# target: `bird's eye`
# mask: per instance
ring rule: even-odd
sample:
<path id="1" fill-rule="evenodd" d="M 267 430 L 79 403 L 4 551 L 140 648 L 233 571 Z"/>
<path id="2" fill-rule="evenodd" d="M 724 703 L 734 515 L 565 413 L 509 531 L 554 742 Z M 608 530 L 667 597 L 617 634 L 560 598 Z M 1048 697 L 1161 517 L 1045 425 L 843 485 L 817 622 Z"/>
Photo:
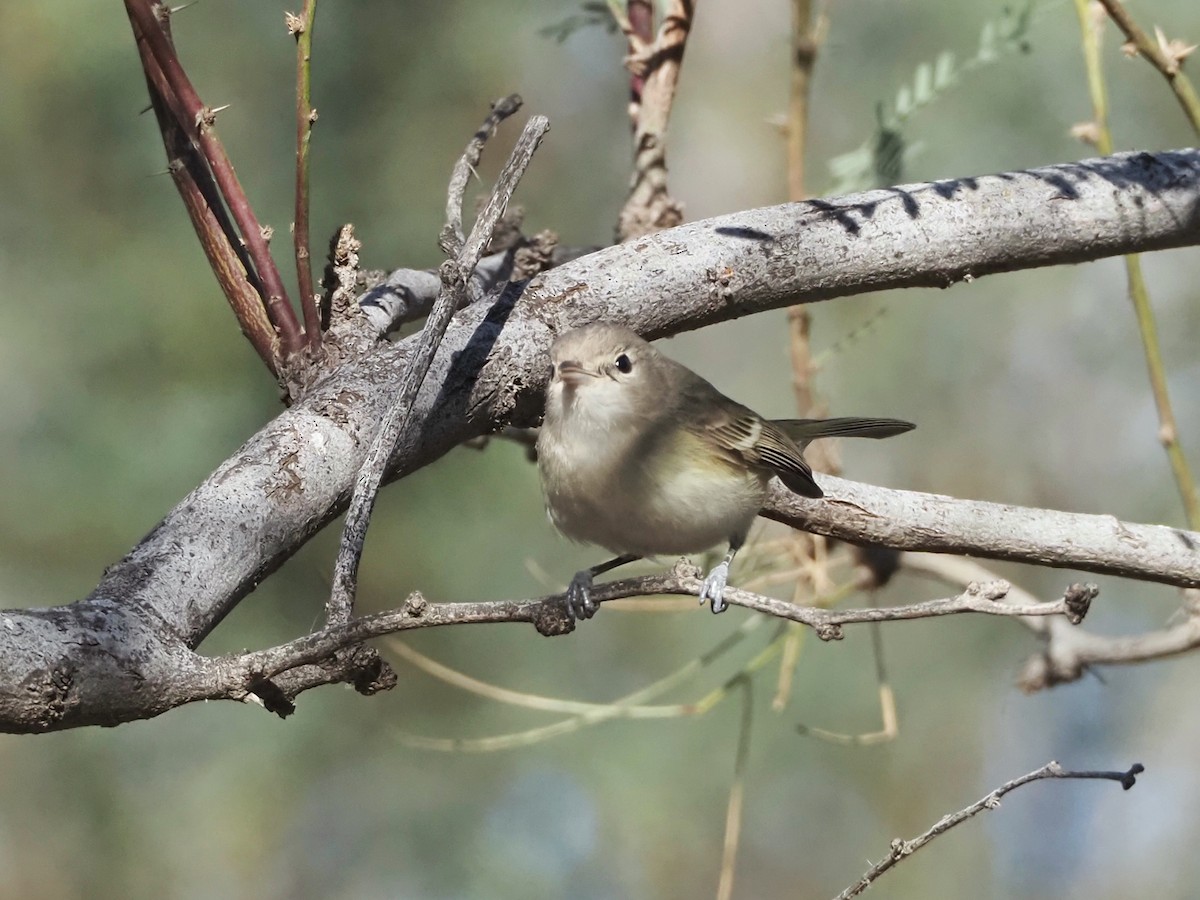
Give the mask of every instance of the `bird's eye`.
<path id="1" fill-rule="evenodd" d="M 615 359 L 615 365 L 618 371 L 622 373 L 629 373 L 633 367 L 632 359 L 626 354 L 622 353 Z"/>

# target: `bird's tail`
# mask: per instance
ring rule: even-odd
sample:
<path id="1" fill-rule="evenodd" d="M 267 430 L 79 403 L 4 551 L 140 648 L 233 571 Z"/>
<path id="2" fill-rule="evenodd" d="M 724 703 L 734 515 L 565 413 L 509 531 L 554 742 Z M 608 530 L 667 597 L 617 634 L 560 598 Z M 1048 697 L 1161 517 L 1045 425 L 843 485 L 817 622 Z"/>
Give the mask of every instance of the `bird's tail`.
<path id="1" fill-rule="evenodd" d="M 878 439 L 892 437 L 912 430 L 916 427 L 914 423 L 898 419 L 861 417 L 843 417 L 824 419 L 791 419 L 773 420 L 772 423 L 802 448 L 815 439 L 829 437 L 852 437 Z"/>

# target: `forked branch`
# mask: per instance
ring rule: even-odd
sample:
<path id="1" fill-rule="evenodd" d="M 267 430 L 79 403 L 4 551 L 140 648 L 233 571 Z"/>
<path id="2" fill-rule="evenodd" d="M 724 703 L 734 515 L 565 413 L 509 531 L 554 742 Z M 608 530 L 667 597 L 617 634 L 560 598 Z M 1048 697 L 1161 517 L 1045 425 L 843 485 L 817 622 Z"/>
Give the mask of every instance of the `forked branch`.
<path id="1" fill-rule="evenodd" d="M 1136 776 L 1145 771 L 1141 763 L 1135 763 L 1127 772 L 1103 771 L 1066 771 L 1054 760 L 1042 767 L 1006 783 L 971 805 L 955 813 L 943 817 L 928 830 L 912 840 L 893 839 L 888 855 L 872 867 L 855 883 L 839 894 L 836 900 L 848 900 L 861 894 L 881 876 L 934 839 L 982 811 L 999 809 L 1002 796 L 1026 784 L 1043 779 L 1098 779 L 1115 781 L 1121 784 L 1124 790 L 1129 790 L 1136 782 Z"/>

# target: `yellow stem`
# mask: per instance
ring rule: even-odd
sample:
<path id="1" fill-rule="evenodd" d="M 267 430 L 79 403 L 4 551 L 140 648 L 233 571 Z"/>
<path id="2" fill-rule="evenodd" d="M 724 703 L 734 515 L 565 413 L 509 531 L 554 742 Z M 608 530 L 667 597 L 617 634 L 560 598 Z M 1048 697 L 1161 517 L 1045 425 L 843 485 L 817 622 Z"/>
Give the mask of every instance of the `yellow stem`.
<path id="1" fill-rule="evenodd" d="M 1170 398 L 1154 315 L 1138 255 L 1132 254 L 1125 257 L 1129 295 L 1134 308 L 1159 421 L 1159 438 L 1165 449 L 1184 507 L 1189 529 L 1200 529 L 1200 498 L 1197 494 L 1196 483 L 1178 438 L 1178 429 Z M 1089 0 L 1073 0 L 1080 23 L 1083 50 L 1096 130 L 1095 138 L 1097 149 L 1105 156 L 1113 153 L 1113 144 L 1108 119 L 1108 104 L 1100 57 L 1100 21 L 1092 18 L 1089 12 Z M 1105 8 L 1131 40 L 1136 40 L 1128 29 L 1131 24 L 1120 5 L 1102 0 Z M 1200 132 L 1200 117 L 1192 120 Z M 1119 9 L 1122 19 L 1113 11 Z M 1195 110 L 1200 116 L 1200 104 Z"/>

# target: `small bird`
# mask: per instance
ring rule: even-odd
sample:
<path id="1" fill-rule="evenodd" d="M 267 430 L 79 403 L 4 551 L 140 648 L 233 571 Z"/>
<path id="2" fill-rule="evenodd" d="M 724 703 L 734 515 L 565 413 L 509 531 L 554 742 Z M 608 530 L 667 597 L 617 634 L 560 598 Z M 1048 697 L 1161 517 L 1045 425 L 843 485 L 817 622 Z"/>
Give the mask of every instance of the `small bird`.
<path id="1" fill-rule="evenodd" d="M 589 592 L 595 576 L 641 557 L 698 553 L 727 540 L 729 552 L 704 580 L 699 602 L 710 601 L 714 614 L 723 611 L 729 568 L 763 504 L 771 476 L 778 476 L 785 486 L 804 497 L 824 496 L 801 452 L 815 438 L 834 436 L 884 438 L 907 432 L 916 426 L 897 419 L 855 418 L 769 420 L 729 398 L 688 368 L 664 355 L 630 329 L 610 324 L 593 324 L 564 332 L 553 342 L 544 420 L 537 442 L 539 474 L 549 516 L 558 530 L 572 540 L 600 545 L 619 556 L 575 575 L 567 592 L 567 615 L 589 619 L 597 610 Z"/>

